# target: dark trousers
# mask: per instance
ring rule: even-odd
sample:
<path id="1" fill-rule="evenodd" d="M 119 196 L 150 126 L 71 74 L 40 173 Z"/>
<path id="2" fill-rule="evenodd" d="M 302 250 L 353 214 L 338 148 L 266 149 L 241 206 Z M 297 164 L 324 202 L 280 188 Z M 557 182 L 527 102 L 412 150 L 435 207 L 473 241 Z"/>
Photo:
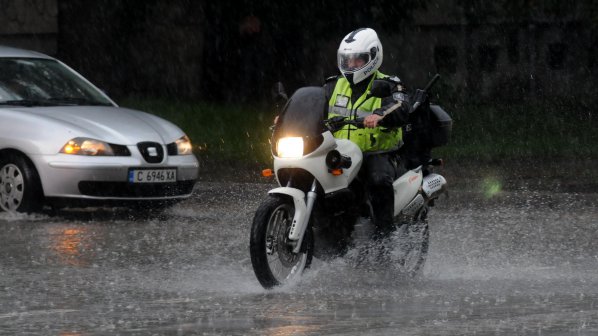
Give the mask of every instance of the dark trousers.
<path id="1" fill-rule="evenodd" d="M 395 153 L 383 153 L 381 154 L 364 154 L 364 161 L 361 172 L 362 176 L 366 183 L 366 187 L 368 191 L 374 214 L 374 222 L 376 229 L 376 237 L 382 237 L 387 235 L 393 230 L 394 198 L 393 181 L 397 178 L 400 171 L 397 157 Z"/>

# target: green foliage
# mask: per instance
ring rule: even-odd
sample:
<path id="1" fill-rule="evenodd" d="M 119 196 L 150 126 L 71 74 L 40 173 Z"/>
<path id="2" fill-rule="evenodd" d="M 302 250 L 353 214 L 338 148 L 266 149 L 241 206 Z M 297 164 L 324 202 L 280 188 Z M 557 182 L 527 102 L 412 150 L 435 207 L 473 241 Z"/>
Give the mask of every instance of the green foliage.
<path id="1" fill-rule="evenodd" d="M 546 104 L 549 108 L 539 104 L 466 106 L 456 104 L 444 106 L 454 120 L 452 138 L 449 145 L 434 150 L 435 156 L 462 160 L 494 161 L 506 159 L 555 158 L 571 159 L 576 158 L 598 158 L 598 145 L 597 118 L 590 112 L 575 111 L 564 104 Z M 230 166 L 241 165 L 256 167 L 269 167 L 272 161 L 269 140 L 271 135 L 269 128 L 273 121 L 274 113 L 271 107 L 261 106 L 236 106 L 174 101 L 127 99 L 122 105 L 158 115 L 174 123 L 183 129 L 191 138 L 196 155 L 205 163 Z"/>
<path id="2" fill-rule="evenodd" d="M 598 121 L 591 111 L 576 110 L 564 104 L 548 103 L 509 105 L 454 106 L 446 108 L 454 119 L 452 142 L 445 148 L 441 148 L 437 151 L 449 157 L 474 158 L 484 160 L 490 160 L 528 158 L 553 158 L 598 157 L 598 135 L 595 131 Z"/>
<path id="3" fill-rule="evenodd" d="M 229 165 L 238 163 L 255 166 L 270 165 L 272 161 L 269 140 L 271 135 L 269 128 L 273 121 L 274 114 L 271 107 L 255 106 L 231 106 L 201 103 L 160 100 L 154 100 L 129 98 L 121 102 L 121 106 L 136 109 L 157 115 L 172 122 L 181 128 L 191 139 L 195 153 L 204 163 Z"/>

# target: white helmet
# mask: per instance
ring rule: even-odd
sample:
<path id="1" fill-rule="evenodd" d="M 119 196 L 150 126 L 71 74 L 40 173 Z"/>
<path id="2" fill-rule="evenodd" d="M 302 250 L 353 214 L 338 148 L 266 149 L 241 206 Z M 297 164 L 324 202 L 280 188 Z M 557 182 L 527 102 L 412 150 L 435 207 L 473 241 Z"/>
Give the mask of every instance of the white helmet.
<path id="1" fill-rule="evenodd" d="M 340 71 L 347 80 L 352 84 L 356 84 L 362 81 L 374 73 L 381 66 L 383 58 L 383 52 L 381 43 L 375 31 L 369 28 L 360 28 L 346 35 L 341 42 L 337 53 L 338 65 Z"/>

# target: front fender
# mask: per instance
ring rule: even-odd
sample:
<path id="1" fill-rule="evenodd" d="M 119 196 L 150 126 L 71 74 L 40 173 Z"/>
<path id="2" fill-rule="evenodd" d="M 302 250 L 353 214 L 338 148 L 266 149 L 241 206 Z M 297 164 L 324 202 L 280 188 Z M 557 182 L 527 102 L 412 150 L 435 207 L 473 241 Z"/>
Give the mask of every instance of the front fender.
<path id="1" fill-rule="evenodd" d="M 293 220 L 289 236 L 289 239 L 294 240 L 298 240 L 301 235 L 301 230 L 296 230 L 297 227 L 305 227 L 304 224 L 306 222 L 308 214 L 307 213 L 307 207 L 305 199 L 305 193 L 299 189 L 288 187 L 279 187 L 269 191 L 268 194 L 273 195 L 284 195 L 292 197 L 294 203 L 295 209 Z"/>

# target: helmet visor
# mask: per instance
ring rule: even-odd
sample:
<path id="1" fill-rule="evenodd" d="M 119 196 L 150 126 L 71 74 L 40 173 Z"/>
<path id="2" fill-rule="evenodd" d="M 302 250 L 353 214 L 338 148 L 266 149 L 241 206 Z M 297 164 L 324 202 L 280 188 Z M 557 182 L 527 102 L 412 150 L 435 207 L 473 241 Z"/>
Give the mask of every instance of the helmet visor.
<path id="1" fill-rule="evenodd" d="M 370 60 L 370 53 L 362 53 L 342 54 L 338 53 L 338 60 L 339 68 L 344 72 L 353 72 L 359 70 L 367 65 Z"/>

